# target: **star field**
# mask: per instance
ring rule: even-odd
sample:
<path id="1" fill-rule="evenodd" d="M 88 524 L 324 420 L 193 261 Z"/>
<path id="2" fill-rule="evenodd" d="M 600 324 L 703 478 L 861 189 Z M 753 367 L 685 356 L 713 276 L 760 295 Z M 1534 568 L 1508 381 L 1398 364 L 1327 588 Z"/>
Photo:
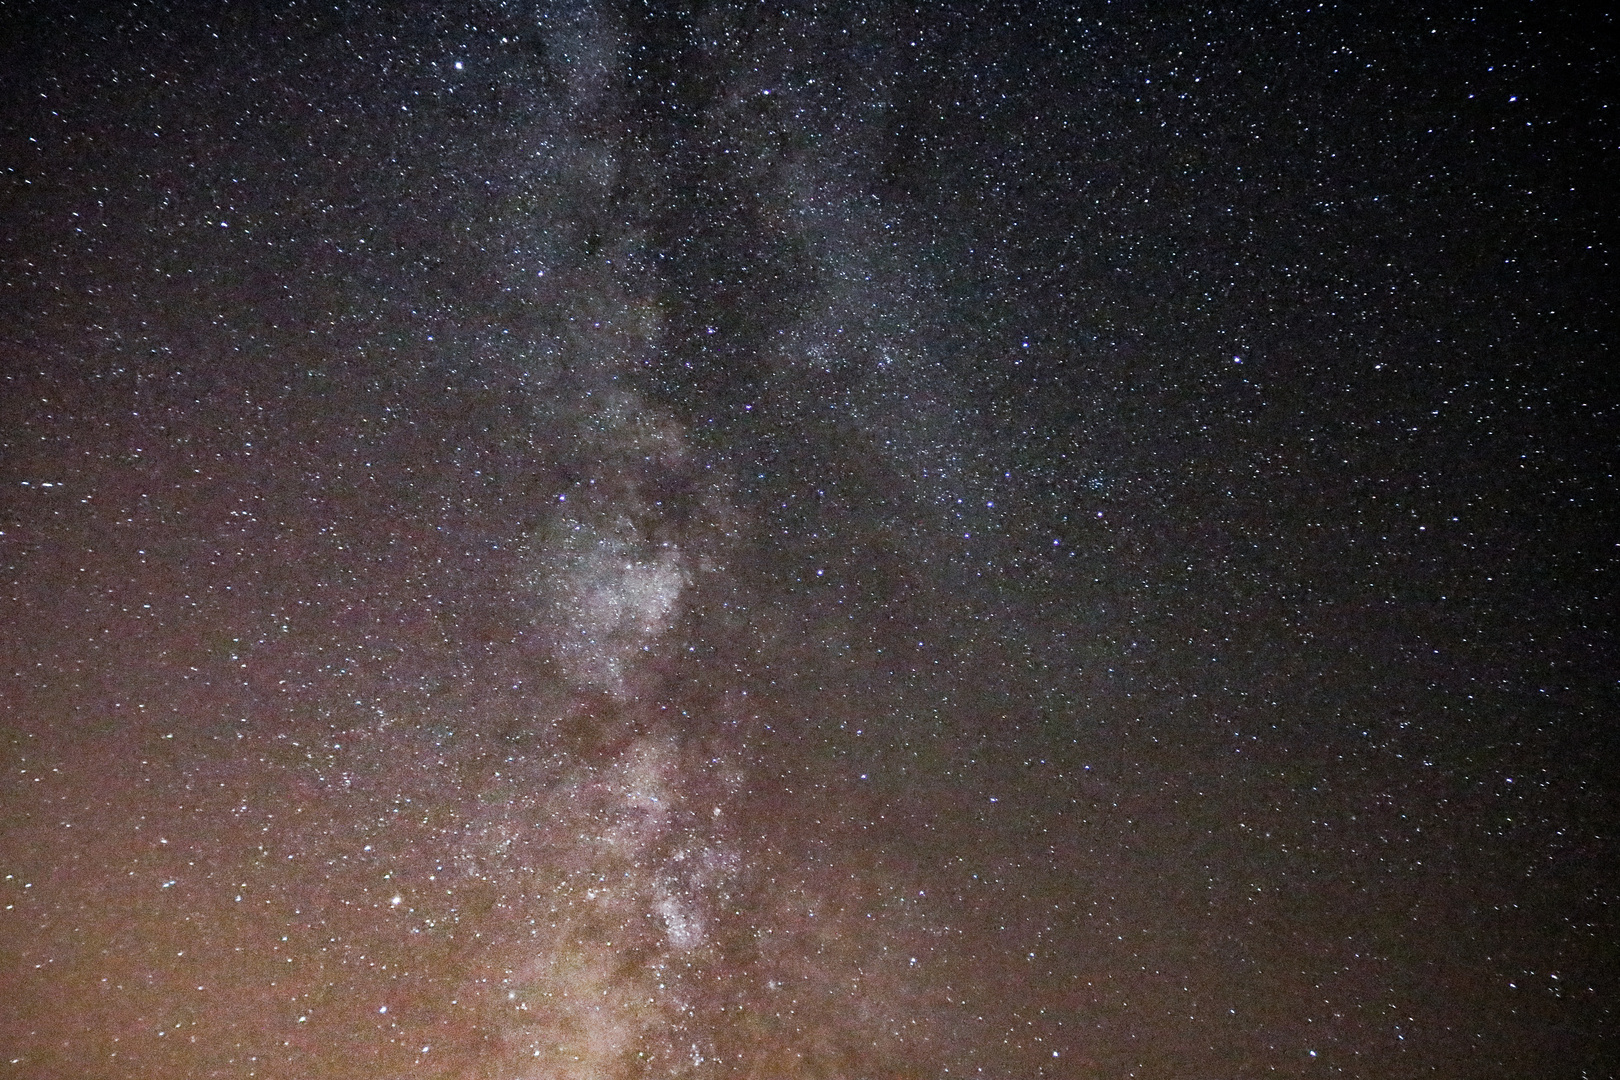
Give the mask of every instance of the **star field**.
<path id="1" fill-rule="evenodd" d="M 0 10 L 0 1073 L 31 1078 L 197 1077 L 580 1080 L 632 1078 L 1594 1077 L 1613 1075 L 1616 903 L 1615 403 L 1611 384 L 1612 18 L 1438 6 L 540 2 L 463 4 L 146 3 Z"/>

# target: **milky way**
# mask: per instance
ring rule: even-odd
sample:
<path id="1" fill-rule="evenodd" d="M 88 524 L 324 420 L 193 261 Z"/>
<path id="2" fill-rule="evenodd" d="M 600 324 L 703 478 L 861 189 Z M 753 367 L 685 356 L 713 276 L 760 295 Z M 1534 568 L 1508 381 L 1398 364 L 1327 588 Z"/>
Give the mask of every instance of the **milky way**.
<path id="1" fill-rule="evenodd" d="M 180 5 L 5 14 L 0 325 L 0 1071 L 24 1077 L 442 1078 L 446 1080 L 1610 1075 L 1614 990 L 1612 571 L 1614 408 L 1602 377 L 1611 277 L 1598 208 L 1615 169 L 1589 34 L 1402 6 L 1355 12 L 1157 6 L 557 3 Z"/>

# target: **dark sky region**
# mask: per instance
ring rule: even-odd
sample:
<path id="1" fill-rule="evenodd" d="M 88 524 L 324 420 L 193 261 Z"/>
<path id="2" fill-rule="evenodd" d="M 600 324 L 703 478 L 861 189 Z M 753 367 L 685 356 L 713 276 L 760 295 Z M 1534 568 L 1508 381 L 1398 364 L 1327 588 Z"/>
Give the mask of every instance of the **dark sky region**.
<path id="1" fill-rule="evenodd" d="M 1058 3 L 297 3 L 4 4 L 0 11 L 0 1077 L 318 1080 L 884 1080 L 1318 1077 L 1614 1077 L 1619 904 L 1614 361 L 1615 21 L 1550 5 Z"/>

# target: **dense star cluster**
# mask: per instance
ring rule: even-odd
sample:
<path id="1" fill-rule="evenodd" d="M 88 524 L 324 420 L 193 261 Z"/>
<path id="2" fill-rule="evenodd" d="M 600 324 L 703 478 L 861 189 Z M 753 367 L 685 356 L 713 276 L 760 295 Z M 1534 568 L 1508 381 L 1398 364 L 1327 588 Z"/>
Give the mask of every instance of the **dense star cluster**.
<path id="1" fill-rule="evenodd" d="M 1613 20 L 1430 6 L 556 0 L 377 4 L 189 2 L 0 7 L 0 1077 L 466 1080 L 1612 1076 L 1617 908 L 1616 410 L 1606 365 L 1612 344 Z"/>

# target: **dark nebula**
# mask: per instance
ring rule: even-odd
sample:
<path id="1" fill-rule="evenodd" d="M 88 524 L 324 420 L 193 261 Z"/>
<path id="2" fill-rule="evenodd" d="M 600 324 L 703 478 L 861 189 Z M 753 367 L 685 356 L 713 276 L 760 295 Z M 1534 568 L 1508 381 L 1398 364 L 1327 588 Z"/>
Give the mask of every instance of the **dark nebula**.
<path id="1" fill-rule="evenodd" d="M 938 3 L 236 3 L 0 5 L 0 1077 L 581 1080 L 1614 1076 L 1618 917 L 1615 408 L 1613 376 L 1614 19 L 1427 4 Z"/>

